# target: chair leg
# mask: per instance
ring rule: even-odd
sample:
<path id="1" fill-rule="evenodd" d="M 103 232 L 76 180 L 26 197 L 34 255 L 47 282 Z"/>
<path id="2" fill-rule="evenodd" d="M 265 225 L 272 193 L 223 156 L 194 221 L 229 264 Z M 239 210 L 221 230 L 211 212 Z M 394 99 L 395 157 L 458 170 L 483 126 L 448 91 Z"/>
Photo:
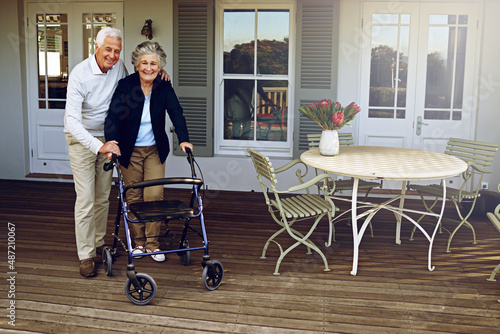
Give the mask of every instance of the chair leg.
<path id="1" fill-rule="evenodd" d="M 497 273 L 500 269 L 500 264 L 496 266 L 492 272 L 490 276 L 487 280 L 488 281 L 496 281 L 495 277 Z"/>
<path id="2" fill-rule="evenodd" d="M 319 254 L 323 260 L 325 268 L 324 271 L 330 271 L 326 258 L 322 251 L 311 241 L 309 239 L 310 236 L 315 229 L 319 222 L 326 214 L 320 214 L 315 220 L 315 221 L 306 235 L 303 235 L 290 227 L 294 222 L 289 223 L 285 221 L 284 222 L 285 227 L 290 236 L 298 241 L 289 247 L 283 252 L 281 254 L 276 263 L 274 275 L 280 275 L 279 271 L 279 267 L 282 261 L 287 254 L 292 250 L 301 244 L 305 245 L 309 249 L 311 248 Z"/>
<path id="3" fill-rule="evenodd" d="M 261 259 L 265 259 L 267 258 L 265 255 L 270 242 L 273 242 L 277 244 L 280 249 L 280 252 L 282 252 L 282 249 L 280 244 L 275 241 L 274 242 L 274 238 L 278 236 L 280 234 L 285 231 L 285 228 L 283 227 L 272 235 L 267 241 L 264 246 L 262 254 Z"/>
<path id="4" fill-rule="evenodd" d="M 472 232 L 473 236 L 473 244 L 477 244 L 475 231 L 472 225 L 467 220 L 470 216 L 471 215 L 475 205 L 476 199 L 477 198 L 475 198 L 468 213 L 464 218 L 460 212 L 459 203 L 454 200 L 453 201 L 454 204 L 458 215 L 460 219 L 460 223 L 458 225 L 453 231 L 448 239 L 447 247 L 446 252 L 449 253 L 450 251 L 450 245 L 453 237 L 458 230 L 462 225 L 464 225 L 470 228 Z"/>

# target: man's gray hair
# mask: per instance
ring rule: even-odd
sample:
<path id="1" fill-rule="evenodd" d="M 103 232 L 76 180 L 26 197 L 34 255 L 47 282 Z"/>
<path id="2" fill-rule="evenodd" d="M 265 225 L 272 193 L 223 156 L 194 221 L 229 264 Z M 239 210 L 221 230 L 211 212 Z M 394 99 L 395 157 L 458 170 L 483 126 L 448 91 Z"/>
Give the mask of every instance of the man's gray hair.
<path id="1" fill-rule="evenodd" d="M 110 37 L 121 41 L 123 40 L 123 36 L 121 31 L 118 29 L 110 27 L 106 27 L 99 31 L 96 37 L 95 44 L 96 42 L 97 47 L 101 47 L 103 44 L 106 37 Z"/>
<path id="2" fill-rule="evenodd" d="M 166 66 L 166 55 L 162 47 L 156 42 L 146 41 L 139 44 L 131 54 L 131 62 L 135 69 L 139 63 L 139 58 L 143 55 L 156 53 L 158 57 L 160 70 Z"/>

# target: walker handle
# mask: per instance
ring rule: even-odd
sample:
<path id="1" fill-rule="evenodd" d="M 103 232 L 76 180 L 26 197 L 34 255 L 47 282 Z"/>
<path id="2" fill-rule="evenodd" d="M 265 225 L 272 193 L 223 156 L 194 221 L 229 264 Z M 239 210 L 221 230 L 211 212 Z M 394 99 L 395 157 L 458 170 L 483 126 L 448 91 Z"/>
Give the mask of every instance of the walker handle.
<path id="1" fill-rule="evenodd" d="M 190 165 L 192 177 L 196 177 L 195 170 L 194 171 L 194 166 L 193 161 L 194 163 L 194 157 L 192 152 L 190 148 L 188 147 L 186 147 L 187 158 L 188 162 Z"/>
<path id="2" fill-rule="evenodd" d="M 110 162 L 108 162 L 103 165 L 103 169 L 104 171 L 108 171 L 113 169 L 116 163 L 117 156 L 116 154 L 112 154 L 112 158 Z"/>

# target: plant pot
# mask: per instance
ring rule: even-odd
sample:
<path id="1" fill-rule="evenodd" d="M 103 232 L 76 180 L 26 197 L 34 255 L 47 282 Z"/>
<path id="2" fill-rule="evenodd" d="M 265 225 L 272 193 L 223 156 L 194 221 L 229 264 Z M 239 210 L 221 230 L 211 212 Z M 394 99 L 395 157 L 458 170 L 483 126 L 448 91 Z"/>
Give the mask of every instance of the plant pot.
<path id="1" fill-rule="evenodd" d="M 319 150 L 320 154 L 328 156 L 333 156 L 338 154 L 339 152 L 339 143 L 338 134 L 337 130 L 323 130 L 321 136 L 319 146 Z"/>

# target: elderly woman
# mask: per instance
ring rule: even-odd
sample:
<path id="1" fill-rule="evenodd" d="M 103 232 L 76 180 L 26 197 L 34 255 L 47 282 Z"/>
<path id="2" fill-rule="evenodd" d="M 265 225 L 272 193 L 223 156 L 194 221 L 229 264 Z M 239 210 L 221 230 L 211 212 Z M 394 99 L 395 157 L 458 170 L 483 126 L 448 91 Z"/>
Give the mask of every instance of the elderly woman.
<path id="1" fill-rule="evenodd" d="M 131 59 L 136 72 L 120 80 L 112 98 L 109 111 L 105 121 L 105 136 L 107 140 L 117 140 L 121 153 L 119 159 L 125 187 L 136 182 L 165 177 L 165 161 L 170 149 L 169 142 L 165 129 L 165 109 L 174 125 L 181 149 L 185 152 L 187 148 L 193 149 L 193 145 L 189 141 L 188 131 L 182 109 L 170 82 L 161 80 L 158 74 L 166 64 L 166 54 L 160 45 L 155 42 L 146 41 L 138 45 L 133 52 Z M 137 254 L 160 251 L 158 239 L 162 222 L 154 222 L 130 224 L 134 237 L 135 247 L 132 253 Z M 127 203 L 163 200 L 163 186 L 157 186 L 140 189 L 132 189 L 127 192 Z M 164 254 L 151 255 L 155 261 L 161 262 L 165 260 Z M 131 219 L 135 218 L 131 213 Z"/>

